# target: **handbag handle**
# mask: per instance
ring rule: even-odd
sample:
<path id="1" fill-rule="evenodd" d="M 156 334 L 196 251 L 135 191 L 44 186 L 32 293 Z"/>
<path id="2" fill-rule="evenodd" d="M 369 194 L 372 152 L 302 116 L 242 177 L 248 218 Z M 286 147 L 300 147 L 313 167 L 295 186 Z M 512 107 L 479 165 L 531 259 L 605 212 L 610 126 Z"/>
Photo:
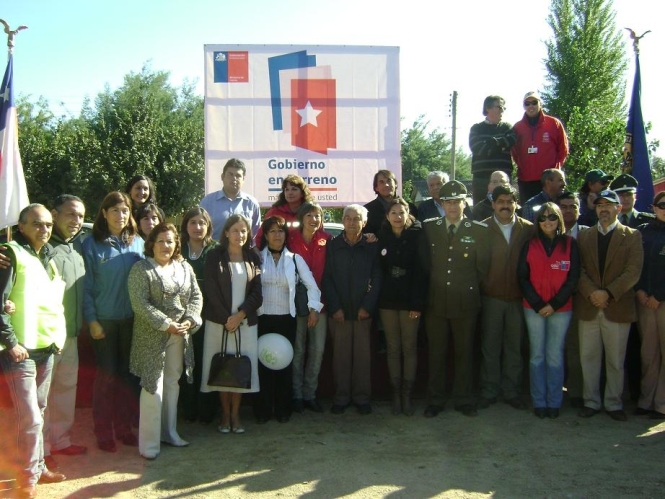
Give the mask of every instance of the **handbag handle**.
<path id="1" fill-rule="evenodd" d="M 241 357 L 241 346 L 240 331 L 240 327 L 238 327 L 237 332 L 234 334 L 236 347 L 236 352 L 234 356 L 237 358 Z M 222 341 L 222 354 L 226 354 L 227 350 L 228 338 L 229 333 L 228 329 L 224 326 Z"/>

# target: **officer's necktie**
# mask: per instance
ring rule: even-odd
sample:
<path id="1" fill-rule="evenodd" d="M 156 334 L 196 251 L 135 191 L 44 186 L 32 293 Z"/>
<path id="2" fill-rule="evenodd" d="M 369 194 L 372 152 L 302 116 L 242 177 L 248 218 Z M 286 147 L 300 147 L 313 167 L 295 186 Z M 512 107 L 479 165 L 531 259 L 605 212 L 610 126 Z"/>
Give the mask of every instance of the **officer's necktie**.
<path id="1" fill-rule="evenodd" d="M 455 233 L 455 226 L 454 224 L 450 224 L 448 228 L 449 241 L 452 241 L 454 237 Z"/>
<path id="2" fill-rule="evenodd" d="M 626 226 L 628 225 L 628 221 L 627 216 L 626 214 L 621 214 L 619 218 L 619 220 L 621 224 Z"/>

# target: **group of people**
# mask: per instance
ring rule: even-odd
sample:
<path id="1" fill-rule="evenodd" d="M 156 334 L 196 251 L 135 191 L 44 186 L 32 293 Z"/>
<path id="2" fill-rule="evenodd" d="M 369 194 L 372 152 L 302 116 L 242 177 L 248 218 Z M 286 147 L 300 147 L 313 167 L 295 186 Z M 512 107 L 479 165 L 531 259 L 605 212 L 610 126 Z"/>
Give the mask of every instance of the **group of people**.
<path id="1" fill-rule="evenodd" d="M 589 171 L 581 195 L 567 191 L 563 166 L 568 144 L 560 122 L 543 114 L 538 96 L 531 91 L 524 97 L 525 118 L 513 128 L 500 121 L 506 104 L 499 96 L 489 96 L 484 104 L 485 121 L 471 128 L 474 207 L 468 208 L 466 185 L 433 171 L 426 180 L 432 198 L 417 207 L 397 196 L 396 178 L 390 170 L 378 170 L 372 183 L 377 197 L 366 205 L 350 204 L 342 212 L 343 233 L 334 238 L 323 229 L 323 212 L 301 176 L 285 176 L 279 198 L 263 218 L 257 200 L 241 190 L 247 172 L 243 161 L 230 158 L 221 172 L 222 187 L 185 213 L 180 229 L 165 221 L 152 180 L 139 174 L 123 192 L 113 191 L 104 198 L 88 238 L 81 231 L 86 208 L 77 196 L 61 195 L 50 210 L 36 203 L 21 211 L 18 236 L 0 252 L 0 288 L 4 306 L 0 316 L 0 359 L 18 415 L 19 483 L 24 496 L 34 498 L 37 482 L 63 481 L 52 456 L 85 454 L 87 448 L 71 443 L 78 365 L 77 334 L 89 330 L 97 365 L 93 396 L 94 433 L 101 451 L 117 452 L 116 441 L 135 447 L 145 459 L 156 459 L 163 442 L 178 448 L 189 444 L 177 432 L 178 407 L 187 421 L 213 422 L 220 407 L 219 433 L 244 434 L 240 411 L 243 393 L 252 393 L 255 422 L 288 422 L 293 412 L 324 412 L 317 388 L 328 329 L 331 337 L 334 389 L 331 412 L 340 415 L 354 404 L 359 414 L 371 414 L 370 342 L 373 323 L 385 336 L 392 414 L 414 415 L 413 388 L 416 379 L 418 334 L 423 316 L 427 342 L 427 417 L 436 417 L 452 397 L 454 409 L 470 417 L 501 399 L 516 409 L 527 408 L 522 396 L 524 335 L 528 335 L 531 406 L 537 418 L 558 418 L 565 386 L 581 417 L 592 417 L 603 407 L 614 420 L 626 420 L 622 399 L 626 350 L 631 329 L 641 340 L 641 385 L 637 413 L 665 419 L 665 278 L 665 193 L 655 196 L 652 217 L 634 211 L 636 180 L 626 174 L 614 179 L 600 170 Z M 226 353 L 247 355 L 252 363 L 250 388 L 233 388 L 209 383 L 212 358 L 226 347 Z M 259 338 L 271 332 L 284 336 L 294 348 L 293 360 L 285 369 L 271 370 L 258 361 Z M 447 389 L 449 345 L 452 340 L 453 379 L 450 398 Z M 510 185 L 514 159 L 521 195 Z M 473 380 L 480 367 L 480 390 L 477 394 Z M 481 366 L 474 366 L 476 349 L 481 351 Z M 600 394 L 604 362 L 605 388 Z"/>

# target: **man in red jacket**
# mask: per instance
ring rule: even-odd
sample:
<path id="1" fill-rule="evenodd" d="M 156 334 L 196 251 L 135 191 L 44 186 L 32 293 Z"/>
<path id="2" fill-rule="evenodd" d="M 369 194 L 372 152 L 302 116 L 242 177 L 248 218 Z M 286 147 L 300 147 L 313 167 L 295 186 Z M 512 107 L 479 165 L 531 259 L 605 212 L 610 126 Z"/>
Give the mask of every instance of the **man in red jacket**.
<path id="1" fill-rule="evenodd" d="M 562 123 L 557 119 L 544 113 L 539 95 L 532 91 L 525 94 L 523 102 L 525 112 L 524 117 L 513 127 L 518 141 L 513 146 L 511 150 L 512 157 L 517 165 L 517 171 L 520 200 L 523 203 L 539 193 L 541 189 L 540 181 L 542 172 L 549 168 L 561 169 L 568 154 L 568 139 Z"/>

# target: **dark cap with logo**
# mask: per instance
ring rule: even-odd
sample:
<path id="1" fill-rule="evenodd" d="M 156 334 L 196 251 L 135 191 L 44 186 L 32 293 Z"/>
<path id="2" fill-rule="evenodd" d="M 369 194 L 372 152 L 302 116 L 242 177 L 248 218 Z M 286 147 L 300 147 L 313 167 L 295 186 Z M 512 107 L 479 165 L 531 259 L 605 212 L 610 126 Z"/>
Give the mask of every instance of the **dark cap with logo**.
<path id="1" fill-rule="evenodd" d="M 467 196 L 467 190 L 464 184 L 456 180 L 451 180 L 443 185 L 439 191 L 440 199 L 444 200 L 465 199 Z"/>
<path id="2" fill-rule="evenodd" d="M 620 202 L 618 195 L 614 191 L 610 190 L 603 190 L 597 194 L 597 198 L 593 201 L 595 206 L 602 198 L 616 204 L 619 204 Z"/>
<path id="3" fill-rule="evenodd" d="M 615 177 L 607 174 L 602 170 L 598 169 L 592 169 L 586 173 L 585 178 L 585 182 L 610 181 Z"/>
<path id="4" fill-rule="evenodd" d="M 623 192 L 636 192 L 638 185 L 638 181 L 632 176 L 628 174 L 620 174 L 610 185 L 610 189 L 618 193 Z"/>

